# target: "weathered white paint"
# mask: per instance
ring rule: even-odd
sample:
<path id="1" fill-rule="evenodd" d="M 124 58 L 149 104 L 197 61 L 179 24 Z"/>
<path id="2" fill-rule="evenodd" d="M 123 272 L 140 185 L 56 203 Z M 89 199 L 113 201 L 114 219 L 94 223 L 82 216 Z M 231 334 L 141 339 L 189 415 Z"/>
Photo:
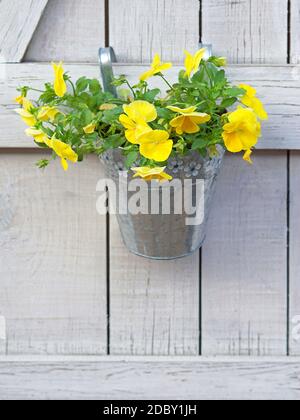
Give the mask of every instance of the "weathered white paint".
<path id="1" fill-rule="evenodd" d="M 290 282 L 289 286 L 290 292 L 290 351 L 292 355 L 300 355 L 300 286 L 299 282 L 300 274 L 300 262 L 299 258 L 300 240 L 300 219 L 299 221 L 300 205 L 299 189 L 300 181 L 300 156 L 299 152 L 291 152 L 290 169 Z"/>
<path id="2" fill-rule="evenodd" d="M 46 6 L 49 0 L 1 0 L 0 3 L 0 62 L 20 62 L 25 54 L 26 50 Z"/>
<path id="3" fill-rule="evenodd" d="M 254 157 L 254 166 L 249 166 L 237 156 L 228 156 L 221 174 L 210 220 L 206 242 L 203 247 L 202 270 L 202 342 L 204 355 L 247 355 L 251 356 L 280 355 L 286 354 L 287 336 L 286 324 L 287 302 L 286 290 L 287 280 L 287 260 L 286 255 L 287 233 L 287 164 L 286 153 L 270 152 L 259 152 Z"/>
<path id="4" fill-rule="evenodd" d="M 272 359 L 250 360 L 238 358 L 224 359 L 204 359 L 200 358 L 186 359 L 172 359 L 158 360 L 154 358 L 128 359 L 124 361 L 113 358 L 105 358 L 88 361 L 67 359 L 60 361 L 33 361 L 25 363 L 21 361 L 10 362 L 5 360 L 0 363 L 0 400 L 7 400 L 154 400 L 231 400 L 299 400 L 300 359 Z"/>
<path id="5" fill-rule="evenodd" d="M 291 17 L 290 15 L 291 23 L 291 46 L 290 44 L 291 49 L 290 54 L 291 52 L 291 63 L 298 64 L 300 63 L 300 0 L 293 0 L 290 2 L 291 8 Z"/>
<path id="6" fill-rule="evenodd" d="M 288 21 L 287 14 L 288 9 L 287 4 L 287 0 L 250 0 L 237 1 L 229 0 L 202 0 L 202 39 L 204 43 L 210 43 L 214 45 L 214 54 L 228 57 L 230 63 L 266 63 L 283 64 L 287 62 L 287 25 Z"/>
<path id="7" fill-rule="evenodd" d="M 261 149 L 300 149 L 300 66 L 242 66 L 238 65 L 228 68 L 228 74 L 230 79 L 237 84 L 245 82 L 257 87 L 259 96 L 264 102 L 269 115 L 269 120 L 263 123 L 263 137 L 257 147 Z M 4 66 L 8 76 L 7 80 L 0 80 L 0 124 L 3 134 L 0 138 L 0 147 L 32 147 L 32 142 L 24 136 L 24 125 L 13 111 L 15 107 L 13 99 L 16 95 L 16 88 L 22 85 L 31 85 L 38 88 L 43 86 L 46 81 L 53 80 L 53 72 L 50 64 L 28 64 L 16 65 L 12 64 Z M 99 78 L 99 65 L 91 65 L 69 64 L 65 67 L 75 80 L 83 75 Z M 126 74 L 131 82 L 136 82 L 139 75 L 148 67 L 136 65 L 119 65 L 114 66 L 116 75 Z M 166 74 L 170 81 L 175 81 L 179 68 L 175 67 Z M 165 89 L 165 84 L 160 79 L 156 78 L 151 81 L 153 86 Z"/>
<path id="8" fill-rule="evenodd" d="M 44 157 L 46 153 L 22 152 L 1 152 L 0 159 L 0 314 L 6 321 L 6 339 L 2 349 L 9 354 L 106 354 L 106 251 L 105 218 L 98 215 L 96 211 L 96 183 L 102 175 L 100 164 L 96 158 L 91 157 L 84 164 L 71 167 L 68 173 L 64 173 L 58 161 L 52 165 L 44 172 L 34 166 L 35 161 Z"/>
<path id="9" fill-rule="evenodd" d="M 153 261 L 134 256 L 129 253 L 121 241 L 119 230 L 116 219 L 111 217 L 110 281 L 111 317 L 111 354 L 156 355 L 199 355 L 199 255 L 172 262 L 164 261 Z"/>
<path id="10" fill-rule="evenodd" d="M 56 60 L 54 61 L 83 62 L 93 62 L 97 61 L 98 49 L 105 45 L 105 34 L 104 0 L 64 0 L 50 0 L 44 14 L 30 43 L 25 57 L 25 61 L 39 61 L 37 62 Z"/>
<path id="11" fill-rule="evenodd" d="M 120 235 L 116 220 L 112 218 L 111 223 L 110 277 L 111 325 L 111 354 L 140 354 L 144 355 L 199 354 L 199 255 L 175 262 L 165 261 L 166 262 L 149 261 L 130 255 L 120 241 Z M 155 53 L 160 53 L 164 61 L 182 61 L 184 56 L 183 52 L 185 48 L 197 51 L 199 38 L 199 13 L 200 5 L 198 0 L 189 0 L 188 5 L 180 0 L 143 1 L 139 0 L 110 0 L 109 14 L 110 18 L 109 33 L 110 43 L 115 49 L 119 61 L 140 63 L 151 62 Z"/>
<path id="12" fill-rule="evenodd" d="M 178 0 L 161 0 L 157 1 L 141 0 L 110 0 L 110 35 L 109 39 L 110 45 L 114 47 L 119 61 L 129 63 L 135 63 L 150 62 L 156 53 L 160 54 L 164 60 L 171 60 L 175 62 L 181 62 L 184 49 L 188 49 L 192 52 L 198 50 L 199 38 L 199 17 L 200 5 L 199 0 L 188 0 L 188 5 L 186 1 Z"/>

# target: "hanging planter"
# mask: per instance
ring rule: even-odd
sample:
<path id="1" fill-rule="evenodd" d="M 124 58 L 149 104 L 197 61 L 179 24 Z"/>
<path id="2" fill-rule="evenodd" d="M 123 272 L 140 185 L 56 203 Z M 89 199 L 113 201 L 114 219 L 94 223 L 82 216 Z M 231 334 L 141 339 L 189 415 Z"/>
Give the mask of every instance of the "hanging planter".
<path id="1" fill-rule="evenodd" d="M 93 153 L 98 155 L 103 163 L 112 188 L 110 199 L 114 204 L 124 242 L 131 252 L 145 257 L 157 259 L 173 259 L 191 254 L 202 246 L 206 232 L 206 227 L 216 183 L 225 150 L 235 153 L 243 152 L 245 160 L 251 163 L 251 154 L 261 134 L 260 120 L 266 119 L 267 115 L 253 88 L 247 85 L 233 86 L 228 82 L 224 69 L 226 62 L 225 58 L 212 57 L 204 47 L 194 55 L 186 52 L 185 69 L 179 72 L 176 84 L 170 83 L 164 74 L 172 67 L 172 63 L 162 63 L 157 54 L 150 69 L 140 76 L 139 82 L 133 87 L 124 76 L 114 79 L 111 66 L 112 57 L 111 50 L 100 50 L 104 92 L 98 80 L 83 77 L 73 84 L 69 75 L 65 73 L 61 63 L 53 66 L 55 74 L 54 84 L 48 82 L 37 101 L 31 102 L 28 98 L 29 87 L 20 88 L 20 96 L 16 99 L 20 106 L 16 111 L 28 126 L 26 134 L 33 137 L 38 146 L 52 150 L 52 158 L 38 161 L 39 168 L 47 167 L 51 159 L 60 158 L 63 169 L 67 170 L 70 162 L 82 161 L 86 155 Z M 154 87 L 150 87 L 149 80 L 155 77 L 161 78 L 166 86 L 166 94 Z"/>

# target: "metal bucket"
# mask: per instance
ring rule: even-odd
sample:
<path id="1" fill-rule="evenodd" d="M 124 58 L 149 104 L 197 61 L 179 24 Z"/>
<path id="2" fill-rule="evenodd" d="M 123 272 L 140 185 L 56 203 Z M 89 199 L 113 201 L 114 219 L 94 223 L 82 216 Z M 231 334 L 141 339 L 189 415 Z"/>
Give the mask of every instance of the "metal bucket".
<path id="1" fill-rule="evenodd" d="M 162 200 L 164 184 L 159 184 L 155 181 L 144 183 L 147 189 L 149 208 L 156 207 L 156 214 L 142 214 L 120 214 L 117 210 L 116 213 L 124 243 L 130 252 L 143 257 L 160 260 L 170 260 L 184 257 L 192 254 L 201 248 L 205 239 L 207 222 L 215 190 L 216 182 L 221 166 L 224 154 L 224 150 L 220 147 L 218 156 L 213 158 L 203 158 L 196 152 L 191 152 L 184 157 L 169 160 L 166 172 L 170 174 L 174 180 L 181 181 L 178 185 L 184 186 L 181 192 L 188 202 L 193 202 L 195 209 L 199 204 L 196 200 L 196 186 L 201 184 L 203 192 L 202 200 L 203 216 L 200 224 L 188 225 L 186 220 L 191 220 L 191 214 L 186 212 L 183 204 L 183 213 L 179 215 L 175 200 L 178 196 L 176 187 L 170 189 L 170 213 L 166 215 L 161 207 L 154 206 L 152 194 L 157 190 L 156 198 Z M 125 170 L 125 160 L 120 150 L 113 150 L 102 155 L 100 159 L 104 164 L 107 177 L 115 182 L 117 197 L 127 192 L 128 202 L 136 192 L 128 192 L 128 186 L 133 177 Z"/>

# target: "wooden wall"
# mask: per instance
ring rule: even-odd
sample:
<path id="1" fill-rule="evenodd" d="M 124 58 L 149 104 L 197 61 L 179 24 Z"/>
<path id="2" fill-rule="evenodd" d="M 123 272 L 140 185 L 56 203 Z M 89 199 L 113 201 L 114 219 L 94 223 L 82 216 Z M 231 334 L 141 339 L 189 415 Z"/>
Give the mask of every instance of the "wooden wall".
<path id="1" fill-rule="evenodd" d="M 165 60 L 182 61 L 183 49 L 196 50 L 199 42 L 212 43 L 216 54 L 227 56 L 231 64 L 242 64 L 240 78 L 250 78 L 253 64 L 260 75 L 271 71 L 273 76 L 261 81 L 262 89 L 269 89 L 277 74 L 276 88 L 272 87 L 272 102 L 266 97 L 270 110 L 274 136 L 280 132 L 278 147 L 269 131 L 265 142 L 271 141 L 269 150 L 256 152 L 254 166 L 247 166 L 239 156 L 227 156 L 220 180 L 205 245 L 200 252 L 183 260 L 168 262 L 149 261 L 130 255 L 121 242 L 118 226 L 113 216 L 107 219 L 96 214 L 96 182 L 102 175 L 102 168 L 94 156 L 65 174 L 55 165 L 43 173 L 32 165 L 41 153 L 29 148 L 30 140 L 23 135 L 5 93 L 23 77 L 17 75 L 10 84 L 0 79 L 0 98 L 7 114 L 0 113 L 0 124 L 12 123 L 0 135 L 0 313 L 6 320 L 7 330 L 6 340 L 0 339 L 0 352 L 6 355 L 98 355 L 272 356 L 300 355 L 300 343 L 293 339 L 293 321 L 300 312 L 299 260 L 300 248 L 299 200 L 300 156 L 298 151 L 285 149 L 300 149 L 299 89 L 300 67 L 289 67 L 289 81 L 273 67 L 299 63 L 300 49 L 300 0 L 187 0 L 162 0 L 47 0 L 40 3 L 35 13 L 26 9 L 21 17 L 18 9 L 10 10 L 17 15 L 18 28 L 29 19 L 35 22 L 23 43 L 17 47 L 9 39 L 0 53 L 9 62 L 48 62 L 55 59 L 84 64 L 76 67 L 76 75 L 85 64 L 97 62 L 97 49 L 106 44 L 114 47 L 120 63 L 147 64 L 155 52 L 160 52 Z M 28 65 L 28 80 L 36 80 L 35 65 Z M 13 65 L 5 66 L 8 75 Z M 285 143 L 292 135 L 292 143 Z"/>

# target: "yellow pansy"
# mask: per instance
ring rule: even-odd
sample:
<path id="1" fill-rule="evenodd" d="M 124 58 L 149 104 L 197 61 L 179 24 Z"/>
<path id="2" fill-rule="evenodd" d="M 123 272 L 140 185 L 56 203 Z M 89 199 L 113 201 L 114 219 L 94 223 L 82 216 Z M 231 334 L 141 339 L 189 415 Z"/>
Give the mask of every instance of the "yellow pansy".
<path id="1" fill-rule="evenodd" d="M 248 85 L 242 84 L 238 86 L 246 91 L 246 93 L 244 97 L 242 97 L 241 102 L 246 106 L 252 109 L 258 117 L 262 120 L 266 120 L 268 119 L 268 115 L 264 108 L 263 104 L 262 103 L 256 96 L 256 90 L 252 87 Z"/>
<path id="2" fill-rule="evenodd" d="M 98 108 L 102 111 L 112 110 L 118 107 L 116 106 L 118 105 L 112 104 L 111 104 L 105 103 L 107 104 L 103 104 Z"/>
<path id="3" fill-rule="evenodd" d="M 57 154 L 57 156 L 61 158 L 61 163 L 64 170 L 67 171 L 68 169 L 68 161 L 75 163 L 78 161 L 78 155 L 72 150 L 71 146 L 53 137 L 48 143 L 47 145 Z"/>
<path id="4" fill-rule="evenodd" d="M 92 123 L 90 124 L 83 128 L 83 129 L 86 134 L 90 134 L 94 133 L 94 132 L 96 128 L 96 124 L 94 123 Z"/>
<path id="5" fill-rule="evenodd" d="M 224 129 L 222 136 L 227 150 L 233 153 L 238 153 L 245 150 L 244 159 L 251 162 L 251 149 L 257 144 L 258 140 L 261 135 L 261 126 L 256 117 L 255 112 L 248 108 L 247 109 L 240 107 L 235 111 L 228 116 L 229 122 L 223 126 L 223 131 Z"/>
<path id="6" fill-rule="evenodd" d="M 253 161 L 251 160 L 252 150 L 250 149 L 246 151 L 243 157 L 243 159 L 247 162 L 251 164 L 253 164 Z"/>
<path id="7" fill-rule="evenodd" d="M 64 79 L 64 70 L 62 64 L 64 63 L 60 62 L 59 64 L 52 63 L 52 64 L 54 71 L 55 76 L 54 85 L 54 89 L 57 96 L 62 97 L 64 96 L 67 91 L 67 87 L 66 83 Z"/>
<path id="8" fill-rule="evenodd" d="M 142 134 L 152 130 L 147 123 L 154 121 L 157 117 L 157 112 L 155 106 L 145 101 L 135 101 L 128 105 L 124 105 L 123 107 L 125 114 L 122 114 L 119 118 L 119 120 L 126 130 L 125 132 L 125 136 L 128 141 L 134 144 L 139 144 L 138 139 Z"/>
<path id="9" fill-rule="evenodd" d="M 156 180 L 160 182 L 163 182 L 172 180 L 172 177 L 163 171 L 167 168 L 163 167 L 158 167 L 154 168 L 146 167 L 140 167 L 138 168 L 132 168 L 132 171 L 136 172 L 135 173 L 134 178 L 139 177 L 140 177 L 146 181 Z"/>
<path id="10" fill-rule="evenodd" d="M 21 117 L 24 123 L 30 127 L 34 126 L 35 125 L 37 121 L 35 117 L 32 113 L 32 108 L 33 110 L 34 106 L 27 98 L 23 97 L 22 103 L 23 107 L 15 110 L 15 112 L 19 114 Z"/>
<path id="11" fill-rule="evenodd" d="M 211 116 L 205 113 L 196 112 L 197 107 L 194 106 L 184 109 L 172 106 L 166 107 L 175 113 L 176 113 L 181 115 L 170 121 L 171 127 L 175 128 L 178 135 L 182 135 L 184 133 L 192 134 L 200 131 L 199 125 L 203 124 L 211 120 Z"/>
<path id="12" fill-rule="evenodd" d="M 22 95 L 21 95 L 16 98 L 15 99 L 15 100 L 18 104 L 23 105 L 23 102 L 25 97 Z"/>
<path id="13" fill-rule="evenodd" d="M 53 121 L 55 117 L 59 112 L 55 107 L 46 106 L 42 106 L 38 113 L 38 120 L 44 121 L 45 122 L 51 120 L 49 121 Z"/>
<path id="14" fill-rule="evenodd" d="M 26 135 L 30 137 L 33 137 L 35 141 L 39 143 L 43 143 L 48 144 L 49 140 L 50 140 L 48 137 L 42 130 L 33 128 L 29 128 L 25 130 Z"/>
<path id="15" fill-rule="evenodd" d="M 185 65 L 186 71 L 185 75 L 189 78 L 190 78 L 191 74 L 198 71 L 201 61 L 206 53 L 206 49 L 202 48 L 193 55 L 187 51 L 185 51 L 186 58 L 185 61 Z"/>
<path id="16" fill-rule="evenodd" d="M 171 154 L 173 145 L 173 141 L 169 139 L 169 132 L 162 130 L 152 130 L 141 135 L 138 139 L 140 146 L 140 151 L 141 155 L 149 159 L 154 160 L 158 162 L 163 162 L 167 160 Z"/>
<path id="17" fill-rule="evenodd" d="M 150 70 L 144 73 L 140 76 L 140 80 L 142 81 L 146 81 L 147 80 L 153 76 L 169 69 L 172 67 L 172 63 L 162 63 L 159 54 L 156 54 L 153 60 Z"/>

